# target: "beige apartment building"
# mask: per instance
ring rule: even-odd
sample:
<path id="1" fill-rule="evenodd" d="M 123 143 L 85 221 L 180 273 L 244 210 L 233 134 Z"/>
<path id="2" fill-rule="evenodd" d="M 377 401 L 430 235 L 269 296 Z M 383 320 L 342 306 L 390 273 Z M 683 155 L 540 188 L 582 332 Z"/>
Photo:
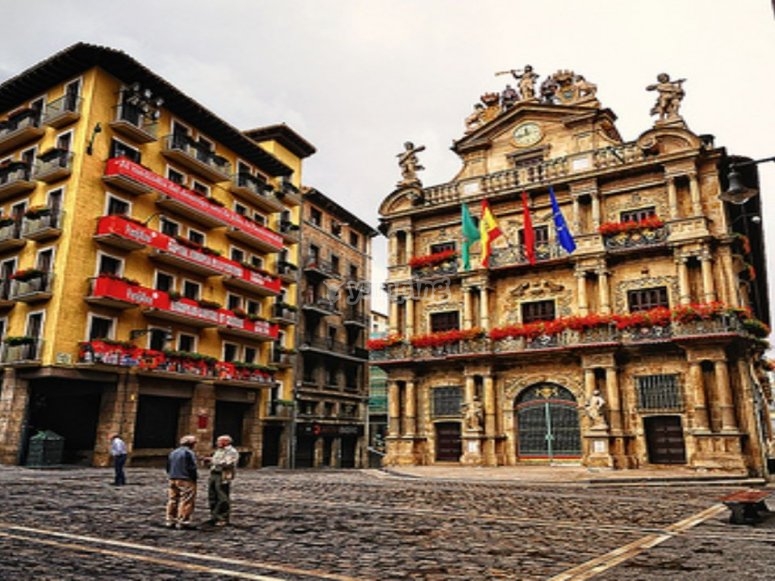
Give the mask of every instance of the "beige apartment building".
<path id="1" fill-rule="evenodd" d="M 665 465 L 753 474 L 766 473 L 771 430 L 766 414 L 771 395 L 763 354 L 770 328 L 760 199 L 753 190 L 758 186 L 756 163 L 718 146 L 707 128 L 694 132 L 679 111 L 686 95 L 682 83 L 662 73 L 652 85 L 630 89 L 654 94 L 653 124 L 631 141 L 620 137 L 614 112 L 600 103 L 595 85 L 573 71 L 561 70 L 542 79 L 529 67 L 512 73 L 518 84 L 482 95 L 452 147 L 462 167 L 448 183 L 422 185 L 422 146 L 407 142 L 399 159 L 401 180 L 380 206 L 381 229 L 389 238 L 390 333 L 384 340 L 371 343 L 371 361 L 387 371 L 389 402 L 386 465 L 427 465 L 447 462 L 483 466 L 570 462 L 619 470 Z"/>

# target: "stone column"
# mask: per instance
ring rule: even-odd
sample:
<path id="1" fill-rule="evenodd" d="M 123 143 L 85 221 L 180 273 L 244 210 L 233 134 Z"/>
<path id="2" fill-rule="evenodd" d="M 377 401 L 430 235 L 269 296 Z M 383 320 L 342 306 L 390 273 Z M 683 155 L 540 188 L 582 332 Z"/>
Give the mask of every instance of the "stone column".
<path id="1" fill-rule="evenodd" d="M 472 328 L 472 308 L 471 287 L 462 287 L 463 299 L 463 328 L 468 329 Z"/>
<path id="2" fill-rule="evenodd" d="M 679 304 L 686 305 L 691 303 L 690 287 L 687 262 L 688 260 L 686 256 L 681 256 L 676 259 L 676 263 L 678 272 L 679 292 Z"/>
<path id="3" fill-rule="evenodd" d="M 690 196 L 692 207 L 693 216 L 701 216 L 703 213 L 701 201 L 700 190 L 696 171 L 689 172 L 689 180 Z"/>
<path id="4" fill-rule="evenodd" d="M 28 434 L 25 420 L 29 399 L 29 392 L 28 381 L 19 379 L 14 368 L 8 367 L 2 371 L 2 388 L 0 388 L 0 464 L 18 465 L 21 455 L 21 451 L 26 439 L 35 434 Z"/>
<path id="5" fill-rule="evenodd" d="M 739 292 L 735 284 L 736 278 L 732 262 L 732 257 L 729 252 L 728 248 L 724 248 L 722 252 L 720 252 L 723 277 L 725 283 L 724 287 L 726 296 L 722 298 L 722 301 L 733 307 L 740 307 L 741 305 Z"/>
<path id="6" fill-rule="evenodd" d="M 214 426 L 216 401 L 215 394 L 215 385 L 207 383 L 197 383 L 194 388 L 193 396 L 191 402 L 191 411 L 187 428 L 185 429 L 185 433 L 190 434 L 195 434 L 198 441 L 196 447 L 197 453 L 208 457 L 212 451 L 212 442 L 214 435 Z M 207 418 L 206 426 L 201 420 L 202 416 Z"/>
<path id="7" fill-rule="evenodd" d="M 392 437 L 396 437 L 400 436 L 400 389 L 397 381 L 393 380 L 388 380 L 388 436 Z"/>
<path id="8" fill-rule="evenodd" d="M 704 380 L 700 361 L 699 363 L 694 361 L 689 364 L 689 385 L 694 401 L 694 423 L 697 430 L 709 431 L 709 423 L 707 405 L 704 386 Z"/>
<path id="9" fill-rule="evenodd" d="M 397 264 L 398 259 L 397 236 L 395 232 L 390 232 L 388 236 L 388 264 L 390 265 Z"/>
<path id="10" fill-rule="evenodd" d="M 593 228 L 596 230 L 600 225 L 602 221 L 601 218 L 601 208 L 599 195 L 596 193 L 591 193 L 591 205 L 593 224 Z"/>
<path id="11" fill-rule="evenodd" d="M 666 180 L 669 214 L 670 219 L 674 219 L 678 218 L 678 207 L 676 187 L 675 182 L 675 178 L 671 176 L 667 176 Z"/>
<path id="12" fill-rule="evenodd" d="M 416 396 L 415 383 L 412 379 L 405 382 L 404 413 L 404 424 L 403 435 L 413 437 L 416 431 Z"/>
<path id="13" fill-rule="evenodd" d="M 125 368 L 114 385 L 107 386 L 103 389 L 100 400 L 100 408 L 97 429 L 97 439 L 92 460 L 93 466 L 108 466 L 111 462 L 108 437 L 113 433 L 119 433 L 126 443 L 131 458 L 131 452 L 134 446 L 134 429 L 137 410 L 138 384 L 136 374 Z"/>
<path id="14" fill-rule="evenodd" d="M 580 315 L 587 315 L 589 311 L 587 292 L 587 286 L 586 271 L 576 271 L 575 275 L 577 279 L 578 309 Z"/>
<path id="15" fill-rule="evenodd" d="M 704 303 L 712 302 L 717 300 L 717 295 L 714 282 L 712 257 L 710 252 L 706 247 L 700 256 L 703 286 Z"/>
<path id="16" fill-rule="evenodd" d="M 405 243 L 406 247 L 405 252 L 407 265 L 415 255 L 414 248 L 414 243 L 413 234 L 411 230 L 407 229 L 405 232 Z"/>
<path id="17" fill-rule="evenodd" d="M 596 387 L 596 385 L 594 369 L 588 368 L 584 370 L 584 387 L 585 397 L 588 401 L 591 398 Z"/>
<path id="18" fill-rule="evenodd" d="M 480 289 L 480 315 L 481 327 L 486 330 L 489 330 L 489 289 L 484 284 Z"/>
<path id="19" fill-rule="evenodd" d="M 572 220 L 575 232 L 582 232 L 581 223 L 581 218 L 580 205 L 578 195 L 572 195 Z"/>
<path id="20" fill-rule="evenodd" d="M 484 456 L 486 465 L 493 466 L 497 465 L 497 461 L 495 447 L 495 439 L 497 438 L 496 417 L 496 404 L 494 378 L 489 374 L 484 376 L 483 380 L 484 384 L 484 400 L 483 404 L 484 416 L 485 442 Z"/>
<path id="21" fill-rule="evenodd" d="M 735 412 L 729 374 L 728 363 L 724 360 L 716 360 L 714 363 L 717 393 L 716 394 L 720 412 L 722 431 L 737 431 L 737 426 Z"/>
<path id="22" fill-rule="evenodd" d="M 405 334 L 406 337 L 411 337 L 414 333 L 414 329 L 415 307 L 414 298 L 412 294 L 406 298 Z"/>
<path id="23" fill-rule="evenodd" d="M 402 331 L 398 328 L 399 320 L 399 312 L 398 297 L 395 295 L 390 295 L 389 298 L 390 307 L 389 320 L 389 332 L 392 334 L 397 334 Z"/>
<path id="24" fill-rule="evenodd" d="M 610 427 L 613 433 L 620 433 L 623 427 L 621 402 L 617 370 L 615 366 L 611 366 L 605 368 L 606 386 L 606 398 L 608 407 L 610 414 Z"/>
<path id="25" fill-rule="evenodd" d="M 608 272 L 604 269 L 597 270 L 598 280 L 598 288 L 600 304 L 600 310 L 601 314 L 611 314 L 610 293 L 608 281 Z"/>

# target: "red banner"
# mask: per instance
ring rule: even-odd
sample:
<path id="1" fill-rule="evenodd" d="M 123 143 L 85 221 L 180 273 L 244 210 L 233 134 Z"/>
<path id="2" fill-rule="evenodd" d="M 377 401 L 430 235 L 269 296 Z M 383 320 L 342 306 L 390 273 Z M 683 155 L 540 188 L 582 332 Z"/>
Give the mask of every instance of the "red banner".
<path id="1" fill-rule="evenodd" d="M 162 194 L 174 199 L 220 221 L 224 224 L 238 229 L 264 242 L 273 246 L 279 251 L 283 249 L 283 239 L 281 235 L 250 220 L 234 211 L 210 202 L 206 199 L 174 182 L 159 175 L 125 157 L 110 158 L 106 163 L 105 176 L 117 175 L 123 176 L 150 187 Z"/>
<path id="2" fill-rule="evenodd" d="M 282 283 L 280 279 L 251 270 L 232 260 L 227 258 L 207 253 L 184 245 L 173 238 L 118 215 L 100 217 L 97 228 L 97 235 L 114 234 L 123 238 L 134 241 L 181 258 L 193 263 L 206 266 L 223 274 L 244 280 L 278 294 L 280 293 Z"/>
<path id="3" fill-rule="evenodd" d="M 210 309 L 199 306 L 197 302 L 191 299 L 183 298 L 176 300 L 171 300 L 168 293 L 161 291 L 131 284 L 125 281 L 105 276 L 101 276 L 94 280 L 91 297 L 108 297 L 138 305 L 144 307 L 153 308 L 179 314 L 200 320 L 211 322 L 213 325 L 238 329 L 251 333 L 277 339 L 279 334 L 279 326 L 265 321 L 237 317 L 232 311 L 225 309 Z"/>

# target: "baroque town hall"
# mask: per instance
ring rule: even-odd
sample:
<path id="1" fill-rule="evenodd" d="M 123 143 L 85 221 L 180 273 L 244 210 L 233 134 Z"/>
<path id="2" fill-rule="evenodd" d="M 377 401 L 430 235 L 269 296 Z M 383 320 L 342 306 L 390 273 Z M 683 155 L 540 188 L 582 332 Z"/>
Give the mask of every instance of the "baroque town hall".
<path id="1" fill-rule="evenodd" d="M 615 125 L 616 115 L 597 100 L 597 87 L 573 71 L 559 71 L 538 83 L 538 75 L 530 68 L 510 72 L 518 83 L 500 93 L 486 93 L 466 121 L 465 134 L 452 145 L 463 166 L 450 182 L 424 187 L 418 176 L 420 147 L 408 142 L 399 158 L 403 179 L 381 204 L 381 230 L 389 237 L 388 289 L 390 302 L 390 336 L 370 342 L 371 360 L 388 372 L 387 465 L 424 465 L 445 462 L 490 466 L 569 461 L 591 466 L 632 469 L 661 465 L 682 465 L 692 469 L 765 474 L 770 437 L 768 363 L 764 358 L 769 319 L 760 201 L 729 190 L 728 172 L 737 163 L 736 177 L 755 189 L 759 179 L 751 159 L 729 155 L 710 135 L 693 133 L 679 113 L 684 84 L 661 73 L 653 85 L 655 123 L 632 141 L 623 141 Z"/>

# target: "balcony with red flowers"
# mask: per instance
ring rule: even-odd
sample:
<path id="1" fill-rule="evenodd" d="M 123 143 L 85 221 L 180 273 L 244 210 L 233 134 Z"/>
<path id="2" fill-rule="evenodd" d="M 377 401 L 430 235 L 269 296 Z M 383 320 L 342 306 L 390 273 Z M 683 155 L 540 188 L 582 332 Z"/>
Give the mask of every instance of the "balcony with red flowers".
<path id="1" fill-rule="evenodd" d="M 125 157 L 108 159 L 103 179 L 121 179 L 138 185 L 138 194 L 142 186 L 161 194 L 156 202 L 161 207 L 174 211 L 208 227 L 227 227 L 227 235 L 263 252 L 280 252 L 283 248 L 283 240 L 281 235 L 234 211 L 227 208 L 220 204 L 155 173 Z"/>

